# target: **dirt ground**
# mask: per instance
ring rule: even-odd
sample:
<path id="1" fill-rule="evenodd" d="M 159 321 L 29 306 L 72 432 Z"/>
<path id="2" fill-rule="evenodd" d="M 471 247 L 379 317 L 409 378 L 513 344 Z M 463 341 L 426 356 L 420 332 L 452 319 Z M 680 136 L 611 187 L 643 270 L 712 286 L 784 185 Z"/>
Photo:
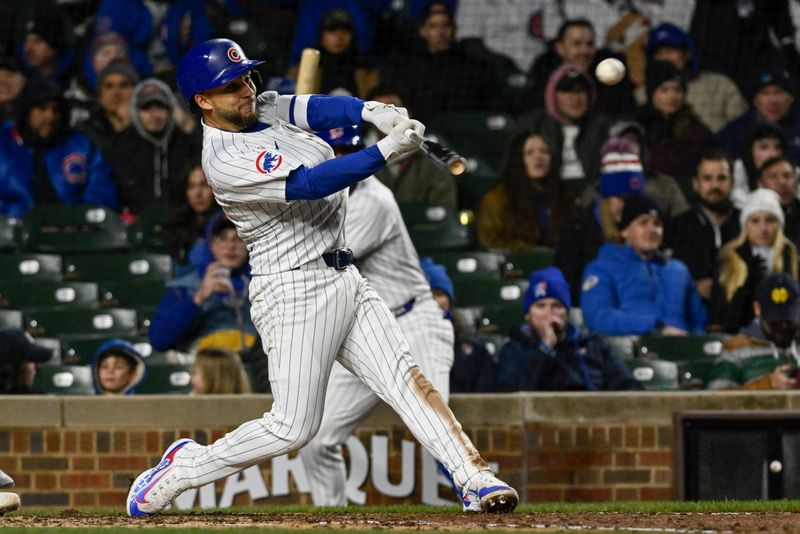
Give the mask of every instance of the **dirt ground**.
<path id="1" fill-rule="evenodd" d="M 661 513 L 655 514 L 611 512 L 571 513 L 518 513 L 507 515 L 428 513 L 404 514 L 394 513 L 221 513 L 167 514 L 143 519 L 131 519 L 124 516 L 101 516 L 83 513 L 75 510 L 65 510 L 50 517 L 28 516 L 11 513 L 0 518 L 0 527 L 26 526 L 47 527 L 121 527 L 144 528 L 167 527 L 179 528 L 224 527 L 240 527 L 316 529 L 377 529 L 381 530 L 506 531 L 534 530 L 543 532 L 564 531 L 581 531 L 585 532 L 617 530 L 647 532 L 726 532 L 791 533 L 800 532 L 800 513 Z"/>

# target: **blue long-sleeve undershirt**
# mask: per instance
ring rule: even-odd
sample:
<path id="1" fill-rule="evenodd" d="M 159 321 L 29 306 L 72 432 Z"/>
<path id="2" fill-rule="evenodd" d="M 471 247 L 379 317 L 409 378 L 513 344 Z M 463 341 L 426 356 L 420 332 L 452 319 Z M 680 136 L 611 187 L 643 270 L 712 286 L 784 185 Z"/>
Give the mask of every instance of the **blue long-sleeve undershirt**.
<path id="1" fill-rule="evenodd" d="M 306 121 L 311 129 L 317 131 L 339 127 L 360 124 L 362 120 L 362 112 L 364 105 L 364 101 L 355 97 L 343 96 L 312 95 L 308 100 L 306 106 Z M 297 124 L 296 112 L 301 111 L 295 108 L 299 98 L 295 96 L 291 101 L 289 109 L 289 121 L 293 124 Z"/>
<path id="2" fill-rule="evenodd" d="M 291 201 L 302 199 L 307 200 L 323 198 L 360 181 L 370 176 L 382 168 L 386 162 L 377 146 L 374 145 L 363 150 L 337 158 L 326 161 L 312 168 L 301 166 L 290 173 L 286 183 L 286 199 Z"/>

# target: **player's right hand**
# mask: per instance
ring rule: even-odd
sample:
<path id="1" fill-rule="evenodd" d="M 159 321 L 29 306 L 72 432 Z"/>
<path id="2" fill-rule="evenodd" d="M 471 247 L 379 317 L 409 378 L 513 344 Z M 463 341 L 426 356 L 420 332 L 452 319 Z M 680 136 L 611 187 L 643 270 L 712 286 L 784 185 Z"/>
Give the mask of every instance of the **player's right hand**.
<path id="1" fill-rule="evenodd" d="M 409 129 L 424 134 L 425 128 L 419 121 L 406 119 L 398 117 L 396 118 L 393 126 L 386 137 L 377 142 L 377 146 L 386 161 L 416 149 L 418 145 L 405 133 Z"/>
<path id="2" fill-rule="evenodd" d="M 383 133 L 389 135 L 395 125 L 395 121 L 400 118 L 408 120 L 409 116 L 406 108 L 396 106 L 375 101 L 366 101 L 362 110 L 362 119 L 374 125 Z"/>

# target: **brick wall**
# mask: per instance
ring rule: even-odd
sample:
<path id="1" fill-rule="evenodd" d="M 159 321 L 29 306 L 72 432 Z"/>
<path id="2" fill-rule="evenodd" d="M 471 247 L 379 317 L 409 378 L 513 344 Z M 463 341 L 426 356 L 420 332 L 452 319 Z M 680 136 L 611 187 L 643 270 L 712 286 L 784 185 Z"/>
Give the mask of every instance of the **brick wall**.
<path id="1" fill-rule="evenodd" d="M 672 499 L 673 493 L 673 442 L 672 413 L 681 410 L 796 410 L 800 404 L 800 393 L 690 393 L 591 394 L 455 396 L 451 403 L 464 428 L 487 460 L 498 464 L 501 476 L 518 488 L 524 501 L 616 501 Z M 0 467 L 14 477 L 25 506 L 121 507 L 132 478 L 158 461 L 165 447 L 179 437 L 190 437 L 203 444 L 215 440 L 244 420 L 260 416 L 270 406 L 268 396 L 219 398 L 169 398 L 147 397 L 120 399 L 96 398 L 0 397 Z M 403 444 L 414 440 L 395 414 L 381 406 L 356 435 L 367 450 L 374 435 L 388 437 L 388 480 L 397 484 L 403 477 Z M 279 491 L 270 461 L 261 466 L 261 475 L 270 497 L 256 499 L 256 503 L 310 503 L 308 494 L 299 492 L 295 481 L 291 476 L 286 491 Z M 422 473 L 419 446 L 412 453 L 417 482 L 411 494 L 398 499 L 381 493 L 370 478 L 362 487 L 368 503 L 420 502 Z M 246 491 L 233 496 L 233 505 L 246 505 L 253 502 Z M 226 491 L 222 480 L 216 486 L 217 499 Z M 450 497 L 445 487 L 438 492 L 442 498 Z"/>

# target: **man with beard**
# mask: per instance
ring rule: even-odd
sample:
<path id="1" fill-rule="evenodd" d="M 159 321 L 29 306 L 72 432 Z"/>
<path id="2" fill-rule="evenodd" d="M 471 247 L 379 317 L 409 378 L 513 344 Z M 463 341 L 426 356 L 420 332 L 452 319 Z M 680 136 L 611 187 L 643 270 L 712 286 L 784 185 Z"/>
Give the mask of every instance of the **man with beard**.
<path id="1" fill-rule="evenodd" d="M 756 319 L 752 324 L 727 341 L 715 363 L 709 383 L 709 389 L 770 390 L 780 390 L 793 389 L 796 385 L 796 376 L 798 365 L 798 353 L 795 338 L 798 328 L 798 315 L 800 311 L 797 281 L 788 273 L 772 273 L 758 285 L 753 306 Z"/>
<path id="2" fill-rule="evenodd" d="M 730 161 L 724 153 L 717 151 L 709 151 L 702 155 L 692 181 L 697 197 L 690 210 L 672 218 L 665 236 L 668 245 L 673 251 L 673 257 L 684 262 L 688 267 L 699 294 L 706 302 L 710 297 L 711 286 L 718 250 L 726 243 L 737 236 L 740 230 L 739 219 L 739 210 L 734 207 L 731 201 L 731 195 L 733 184 Z"/>

